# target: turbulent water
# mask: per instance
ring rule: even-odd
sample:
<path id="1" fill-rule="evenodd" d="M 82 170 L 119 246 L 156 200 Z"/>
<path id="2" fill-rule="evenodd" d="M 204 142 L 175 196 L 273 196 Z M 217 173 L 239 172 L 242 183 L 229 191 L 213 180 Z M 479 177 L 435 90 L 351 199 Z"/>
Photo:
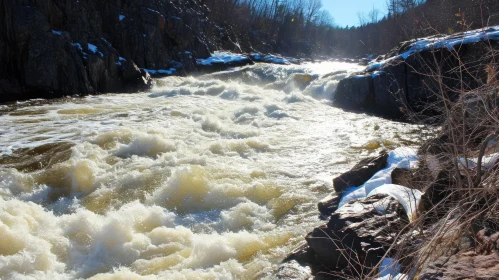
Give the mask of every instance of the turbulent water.
<path id="1" fill-rule="evenodd" d="M 329 101 L 339 80 L 360 67 L 352 64 L 326 62 L 297 66 L 256 65 L 199 77 L 170 77 L 159 80 L 152 92 L 132 94 L 105 95 L 53 101 L 38 101 L 1 107 L 0 123 L 0 279 L 255 279 L 266 275 L 302 240 L 305 234 L 320 223 L 315 204 L 331 190 L 331 178 L 352 166 L 359 159 L 386 147 L 414 144 L 413 136 L 419 133 L 417 126 L 387 121 L 361 114 L 348 113 L 330 106 Z"/>

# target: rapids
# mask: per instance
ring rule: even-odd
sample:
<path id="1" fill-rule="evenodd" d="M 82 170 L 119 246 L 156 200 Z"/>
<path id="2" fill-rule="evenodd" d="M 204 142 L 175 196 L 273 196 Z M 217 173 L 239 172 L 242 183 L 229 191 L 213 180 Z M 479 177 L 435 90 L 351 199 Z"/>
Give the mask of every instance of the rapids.
<path id="1" fill-rule="evenodd" d="M 305 234 L 320 223 L 315 203 L 332 190 L 331 178 L 348 169 L 361 158 L 377 153 L 380 149 L 417 144 L 420 131 L 418 126 L 388 121 L 362 114 L 349 113 L 333 107 L 329 102 L 339 80 L 360 67 L 352 64 L 325 62 L 283 66 L 260 64 L 197 77 L 168 77 L 157 81 L 152 92 L 132 94 L 113 94 L 47 101 L 40 100 L 1 106 L 0 112 L 0 279 L 255 279 L 266 275 L 302 240 Z"/>

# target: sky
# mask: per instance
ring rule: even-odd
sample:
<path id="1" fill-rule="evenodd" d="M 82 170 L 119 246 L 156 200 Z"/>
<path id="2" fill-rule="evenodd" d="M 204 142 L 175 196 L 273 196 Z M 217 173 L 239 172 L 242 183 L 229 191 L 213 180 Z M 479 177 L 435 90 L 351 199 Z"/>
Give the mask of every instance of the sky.
<path id="1" fill-rule="evenodd" d="M 385 2 L 385 0 L 322 0 L 324 9 L 329 10 L 334 19 L 337 25 L 342 27 L 349 26 L 355 26 L 359 25 L 359 21 L 357 15 L 358 12 L 362 12 L 366 14 L 373 9 L 373 6 L 380 11 L 380 19 L 387 13 Z"/>

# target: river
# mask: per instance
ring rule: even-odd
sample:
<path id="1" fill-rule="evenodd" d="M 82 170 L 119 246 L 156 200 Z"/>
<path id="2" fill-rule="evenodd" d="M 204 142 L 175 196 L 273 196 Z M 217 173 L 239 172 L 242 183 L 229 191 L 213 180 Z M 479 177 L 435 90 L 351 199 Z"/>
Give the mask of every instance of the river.
<path id="1" fill-rule="evenodd" d="M 302 240 L 305 234 L 321 223 L 315 204 L 331 191 L 333 177 L 349 169 L 360 159 L 378 153 L 381 148 L 418 144 L 419 127 L 348 112 L 332 107 L 329 100 L 339 80 L 354 71 L 361 69 L 358 65 L 336 62 L 290 65 L 259 64 L 198 77 L 169 77 L 157 80 L 154 89 L 147 93 L 102 95 L 46 101 L 38 100 L 0 107 L 0 279 L 256 279 L 268 273 Z"/>

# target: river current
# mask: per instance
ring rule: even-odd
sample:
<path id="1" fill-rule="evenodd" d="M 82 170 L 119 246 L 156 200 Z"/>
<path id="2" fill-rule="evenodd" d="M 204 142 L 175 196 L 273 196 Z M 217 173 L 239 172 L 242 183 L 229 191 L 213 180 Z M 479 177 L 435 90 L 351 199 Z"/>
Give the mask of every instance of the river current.
<path id="1" fill-rule="evenodd" d="M 332 107 L 329 101 L 340 79 L 362 68 L 358 65 L 335 62 L 283 65 L 259 64 L 198 77 L 169 77 L 157 80 L 154 89 L 149 92 L 133 94 L 112 94 L 48 101 L 38 100 L 0 107 L 0 279 L 255 279 L 266 275 L 293 249 L 302 241 L 305 234 L 321 223 L 316 208 L 317 202 L 332 191 L 332 178 L 350 168 L 361 158 L 401 145 L 417 145 L 418 126 L 384 120 L 363 114 L 351 113 Z"/>

